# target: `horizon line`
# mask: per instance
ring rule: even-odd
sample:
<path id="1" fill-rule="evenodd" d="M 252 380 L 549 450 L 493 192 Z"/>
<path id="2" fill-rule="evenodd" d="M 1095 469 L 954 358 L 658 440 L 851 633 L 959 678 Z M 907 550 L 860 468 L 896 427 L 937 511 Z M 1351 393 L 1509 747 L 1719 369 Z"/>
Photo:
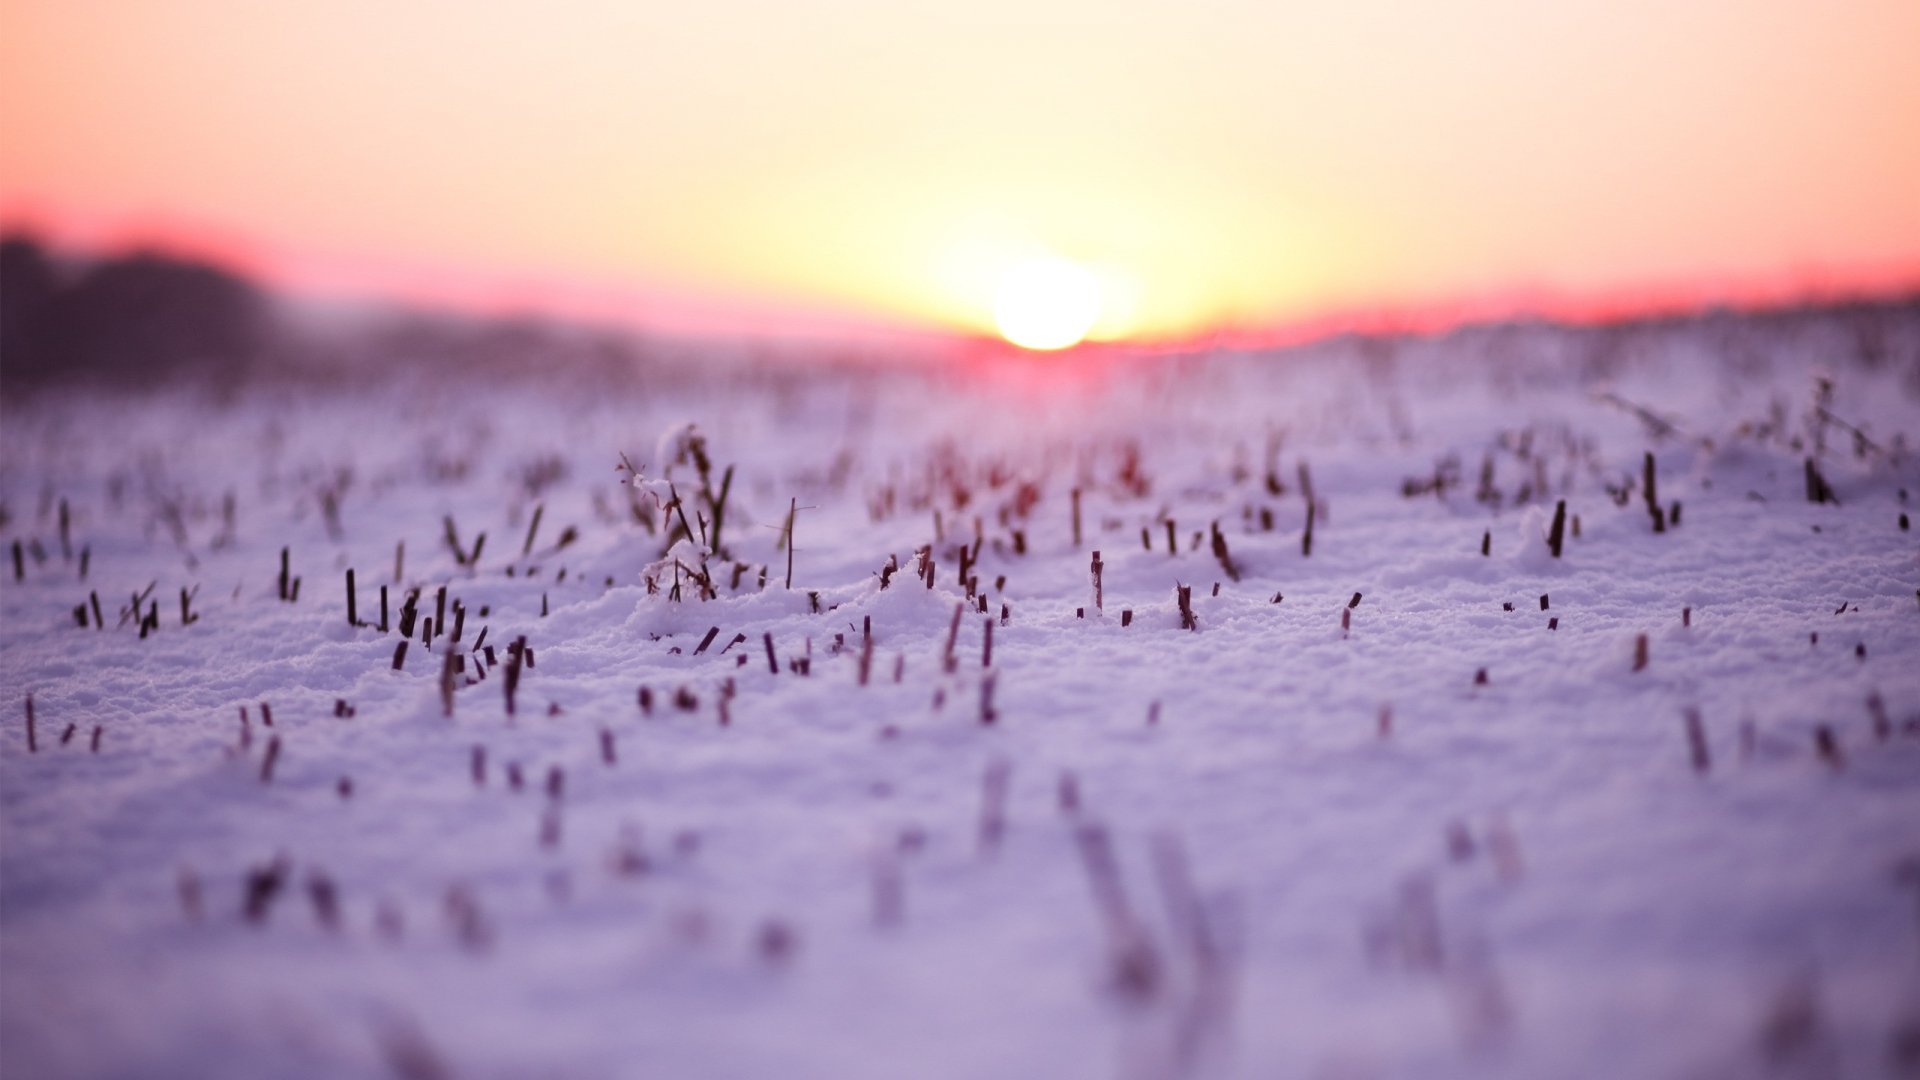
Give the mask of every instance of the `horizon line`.
<path id="1" fill-rule="evenodd" d="M 240 277 L 296 309 L 488 319 L 533 319 L 637 334 L 743 343 L 998 347 L 1025 352 L 992 333 L 837 303 L 664 282 L 567 280 L 565 275 L 429 267 L 381 257 L 297 254 L 202 228 L 189 240 L 176 228 L 59 229 L 17 206 L 0 211 L 0 240 L 30 239 L 61 259 L 89 262 L 146 254 L 209 266 Z M 1725 311 L 1752 313 L 1920 299 L 1920 258 L 1903 265 L 1802 268 L 1796 271 L 1581 290 L 1517 283 L 1445 297 L 1328 304 L 1315 311 L 1277 312 L 1270 317 L 1225 318 L 1198 330 L 1083 342 L 1064 350 L 1174 352 L 1213 348 L 1252 349 L 1287 347 L 1346 335 L 1417 336 L 1506 323 L 1542 322 L 1579 327 L 1617 325 Z"/>

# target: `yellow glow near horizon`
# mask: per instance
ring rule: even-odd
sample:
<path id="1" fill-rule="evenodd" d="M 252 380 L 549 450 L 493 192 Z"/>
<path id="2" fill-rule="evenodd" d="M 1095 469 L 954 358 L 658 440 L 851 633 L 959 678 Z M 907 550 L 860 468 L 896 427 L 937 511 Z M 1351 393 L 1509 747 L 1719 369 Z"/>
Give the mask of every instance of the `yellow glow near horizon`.
<path id="1" fill-rule="evenodd" d="M 1004 338 L 1022 348 L 1045 351 L 1070 347 L 1083 341 L 1099 319 L 1102 308 L 1100 282 L 1092 271 L 1068 260 L 1053 258 L 1024 263 L 1007 272 L 1001 281 L 994 307 L 995 322 Z"/>
<path id="2" fill-rule="evenodd" d="M 462 282 L 524 283 L 529 297 L 625 287 L 989 335 L 1002 277 L 1046 251 L 1067 255 L 1097 275 L 1102 304 L 1091 340 L 1167 337 L 1368 305 L 1414 305 L 1527 291 L 1570 297 L 1920 283 L 1920 141 L 1898 134 L 1920 128 L 1920 5 L 1908 0 L 1559 1 L 1550 4 L 1142 0 L 832 0 L 638 4 L 604 0 L 479 0 L 459 5 L 351 0 L 289 5 L 243 0 L 0 0 L 0 220 L 111 239 L 131 228 L 256 254 L 271 277 L 301 285 L 397 287 L 433 299 Z"/>

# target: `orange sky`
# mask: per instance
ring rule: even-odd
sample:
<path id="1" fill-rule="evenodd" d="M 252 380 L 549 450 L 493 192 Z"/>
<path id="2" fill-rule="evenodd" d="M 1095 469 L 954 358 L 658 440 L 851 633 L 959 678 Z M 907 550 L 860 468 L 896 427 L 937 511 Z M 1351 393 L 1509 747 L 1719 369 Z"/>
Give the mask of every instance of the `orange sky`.
<path id="1" fill-rule="evenodd" d="M 1595 305 L 1631 298 L 1731 298 L 1920 286 L 1920 4 L 1909 0 L 1281 2 L 1074 0 L 791 0 L 263 3 L 258 0 L 0 0 L 0 215 L 79 243 L 146 237 L 237 255 L 283 285 L 479 303 L 535 302 L 656 317 L 748 313 L 774 327 L 837 314 L 936 328 L 990 330 L 994 285 L 1020 259 L 1050 252 L 1100 267 L 1111 299 L 1097 335 L 1158 337 L 1307 318 L 1329 311 L 1471 302 Z"/>

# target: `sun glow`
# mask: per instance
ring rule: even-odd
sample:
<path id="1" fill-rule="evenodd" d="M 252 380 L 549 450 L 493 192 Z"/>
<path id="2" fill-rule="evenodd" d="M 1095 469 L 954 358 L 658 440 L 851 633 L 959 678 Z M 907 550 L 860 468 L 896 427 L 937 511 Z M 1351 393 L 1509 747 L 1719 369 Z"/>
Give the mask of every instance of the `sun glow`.
<path id="1" fill-rule="evenodd" d="M 1093 328 L 1101 313 L 1101 290 L 1098 278 L 1090 269 L 1065 259 L 1049 258 L 1019 264 L 1001 276 L 994 307 L 995 321 L 1002 336 L 1011 343 L 1030 350 L 1057 350 L 1080 343 Z"/>

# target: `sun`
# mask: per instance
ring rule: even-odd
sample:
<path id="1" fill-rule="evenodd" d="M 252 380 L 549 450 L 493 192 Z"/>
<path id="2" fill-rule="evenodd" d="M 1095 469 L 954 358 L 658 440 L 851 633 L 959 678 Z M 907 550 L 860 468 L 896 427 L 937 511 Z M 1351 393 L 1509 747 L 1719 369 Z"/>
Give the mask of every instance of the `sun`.
<path id="1" fill-rule="evenodd" d="M 1022 263 L 1007 271 L 1000 280 L 994 307 L 995 321 L 1002 336 L 1014 345 L 1033 350 L 1055 350 L 1069 347 L 1083 340 L 1100 316 L 1101 292 L 1097 276 L 1085 266 L 1063 259 L 1047 258 Z"/>

